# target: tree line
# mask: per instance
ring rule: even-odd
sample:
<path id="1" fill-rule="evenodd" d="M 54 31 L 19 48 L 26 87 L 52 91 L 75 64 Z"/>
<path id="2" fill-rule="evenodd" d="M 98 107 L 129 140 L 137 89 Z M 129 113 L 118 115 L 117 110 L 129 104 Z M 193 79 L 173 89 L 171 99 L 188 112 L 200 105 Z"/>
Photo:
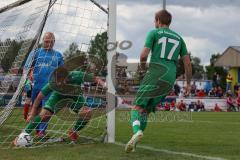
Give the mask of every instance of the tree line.
<path id="1" fill-rule="evenodd" d="M 4 41 L 1 41 L 0 39 L 0 60 L 1 64 L 0 66 L 4 71 L 4 73 L 7 73 L 10 69 L 19 51 L 20 50 L 23 43 L 23 41 L 12 40 L 9 38 Z M 4 53 L 6 54 L 3 54 Z"/>

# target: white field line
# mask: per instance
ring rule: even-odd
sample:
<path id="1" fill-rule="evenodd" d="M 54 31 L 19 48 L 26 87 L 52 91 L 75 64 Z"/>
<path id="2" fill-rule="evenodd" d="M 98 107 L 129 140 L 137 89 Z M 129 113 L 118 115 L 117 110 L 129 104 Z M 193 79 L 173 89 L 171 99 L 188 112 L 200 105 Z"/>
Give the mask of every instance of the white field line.
<path id="1" fill-rule="evenodd" d="M 179 121 L 179 123 L 183 122 L 184 123 L 202 123 L 217 124 L 225 124 L 236 125 L 240 125 L 240 123 L 238 122 L 226 122 L 212 121 L 208 121 L 200 120 L 202 121 L 197 120 L 194 120 L 190 121 Z"/>
<path id="2" fill-rule="evenodd" d="M 184 156 L 191 157 L 199 158 L 209 160 L 226 160 L 226 159 L 219 157 L 206 156 L 202 155 L 195 154 L 191 153 L 183 152 L 178 152 L 164 149 L 160 149 L 148 146 L 142 145 L 138 145 L 137 148 L 139 148 L 152 151 L 156 152 L 160 152 L 169 154 L 180 155 Z M 118 145 L 119 146 L 124 146 L 126 145 L 120 142 L 115 142 L 114 144 Z"/>

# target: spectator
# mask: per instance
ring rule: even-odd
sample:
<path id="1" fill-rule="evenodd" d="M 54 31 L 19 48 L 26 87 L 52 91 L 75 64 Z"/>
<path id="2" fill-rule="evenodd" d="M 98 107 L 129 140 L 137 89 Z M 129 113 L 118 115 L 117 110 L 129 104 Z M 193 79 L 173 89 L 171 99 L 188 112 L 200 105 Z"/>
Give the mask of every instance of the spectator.
<path id="1" fill-rule="evenodd" d="M 239 85 L 237 92 L 237 97 L 240 97 L 240 87 Z"/>
<path id="2" fill-rule="evenodd" d="M 223 96 L 223 91 L 221 87 L 219 86 L 218 86 L 217 90 L 216 94 L 217 92 L 216 96 L 220 98 L 224 97 Z"/>
<path id="3" fill-rule="evenodd" d="M 182 87 L 178 96 L 181 98 L 185 97 L 187 92 L 185 87 Z"/>
<path id="4" fill-rule="evenodd" d="M 197 90 L 204 90 L 204 86 L 200 80 L 199 85 L 197 88 Z"/>
<path id="5" fill-rule="evenodd" d="M 186 87 L 183 87 L 183 96 L 185 97 L 189 96 L 189 94 Z"/>
<path id="6" fill-rule="evenodd" d="M 196 107 L 195 108 L 195 104 L 196 103 L 192 102 L 189 104 L 188 111 L 194 112 L 192 111 L 194 111 Z"/>
<path id="7" fill-rule="evenodd" d="M 227 93 L 230 89 L 231 92 L 231 86 L 233 78 L 232 77 L 230 73 L 229 72 L 226 78 L 226 91 Z"/>
<path id="8" fill-rule="evenodd" d="M 208 96 L 213 97 L 217 96 L 216 95 L 216 91 L 215 87 L 213 88 L 209 91 Z"/>
<path id="9" fill-rule="evenodd" d="M 157 108 L 157 110 L 163 111 L 164 109 L 164 107 L 162 103 L 159 103 L 156 108 Z"/>
<path id="10" fill-rule="evenodd" d="M 205 93 L 203 89 L 202 89 L 198 91 L 196 95 L 198 97 L 204 97 L 205 95 Z"/>
<path id="11" fill-rule="evenodd" d="M 191 86 L 191 96 L 195 96 L 196 94 L 196 87 L 197 89 L 195 82 L 195 80 Z"/>
<path id="12" fill-rule="evenodd" d="M 174 111 L 175 109 L 175 101 L 173 100 L 170 105 L 170 111 Z"/>
<path id="13" fill-rule="evenodd" d="M 204 105 L 199 99 L 196 104 L 196 111 L 200 112 L 198 111 L 204 111 L 205 109 Z"/>
<path id="14" fill-rule="evenodd" d="M 165 111 L 170 111 L 170 103 L 169 102 L 165 102 L 165 103 L 164 107 Z"/>
<path id="15" fill-rule="evenodd" d="M 237 82 L 234 86 L 234 93 L 237 97 L 238 96 L 238 92 L 239 86 Z"/>
<path id="16" fill-rule="evenodd" d="M 236 111 L 236 109 L 234 105 L 233 99 L 232 98 L 232 94 L 231 93 L 227 93 L 227 102 L 228 110 L 231 111 Z"/>
<path id="17" fill-rule="evenodd" d="M 179 94 L 179 98 L 184 98 L 184 94 L 182 89 Z"/>
<path id="18" fill-rule="evenodd" d="M 175 95 L 177 95 L 178 96 L 180 92 L 181 88 L 180 87 L 176 82 L 174 85 L 174 89 Z"/>
<path id="19" fill-rule="evenodd" d="M 216 103 L 214 108 L 214 112 L 221 112 L 222 111 L 220 107 L 219 107 L 217 103 Z"/>
<path id="20" fill-rule="evenodd" d="M 182 99 L 178 104 L 177 107 L 178 110 L 181 111 L 186 111 L 186 105 L 183 101 Z"/>
<path id="21" fill-rule="evenodd" d="M 218 86 L 217 83 L 217 72 L 214 72 L 212 80 L 213 84 L 213 87 L 217 87 Z"/>

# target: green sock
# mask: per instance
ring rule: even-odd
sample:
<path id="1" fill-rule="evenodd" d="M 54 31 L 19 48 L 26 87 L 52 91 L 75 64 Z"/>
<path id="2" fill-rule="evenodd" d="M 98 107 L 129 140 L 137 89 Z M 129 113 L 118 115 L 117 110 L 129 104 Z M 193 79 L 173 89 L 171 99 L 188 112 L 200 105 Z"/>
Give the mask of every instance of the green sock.
<path id="1" fill-rule="evenodd" d="M 147 121 L 148 115 L 147 113 L 142 113 L 141 115 L 141 119 L 140 123 L 141 121 L 140 127 L 142 131 L 144 131 L 147 125 Z"/>
<path id="2" fill-rule="evenodd" d="M 34 120 L 31 122 L 29 122 L 25 129 L 25 132 L 29 134 L 33 131 L 32 130 L 36 128 L 41 121 L 41 117 L 38 115 L 36 116 L 35 116 Z"/>
<path id="3" fill-rule="evenodd" d="M 86 127 L 85 126 L 88 122 L 88 120 L 86 120 L 79 118 L 76 122 L 73 128 L 73 130 L 77 132 L 78 130 L 79 132 L 82 128 Z"/>
<path id="4" fill-rule="evenodd" d="M 131 123 L 133 131 L 134 134 L 138 132 L 140 129 L 141 131 L 140 126 L 140 118 L 141 120 L 140 114 L 138 110 L 131 110 L 130 115 L 131 113 Z"/>

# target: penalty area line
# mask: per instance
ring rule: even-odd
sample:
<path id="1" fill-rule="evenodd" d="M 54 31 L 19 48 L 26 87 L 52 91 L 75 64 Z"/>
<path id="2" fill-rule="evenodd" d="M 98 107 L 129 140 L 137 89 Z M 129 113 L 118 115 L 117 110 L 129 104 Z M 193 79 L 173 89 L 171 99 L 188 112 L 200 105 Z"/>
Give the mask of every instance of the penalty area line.
<path id="1" fill-rule="evenodd" d="M 137 148 L 139 148 L 152 151 L 156 152 L 160 152 L 169 154 L 180 155 L 184 156 L 191 157 L 199 158 L 209 160 L 226 160 L 226 159 L 219 157 L 206 156 L 202 155 L 194 154 L 193 153 L 181 152 L 173 151 L 164 149 L 160 149 L 148 146 L 142 145 L 138 145 Z M 124 146 L 126 145 L 120 142 L 114 142 L 116 143 L 112 143 L 115 144 L 119 146 Z"/>

